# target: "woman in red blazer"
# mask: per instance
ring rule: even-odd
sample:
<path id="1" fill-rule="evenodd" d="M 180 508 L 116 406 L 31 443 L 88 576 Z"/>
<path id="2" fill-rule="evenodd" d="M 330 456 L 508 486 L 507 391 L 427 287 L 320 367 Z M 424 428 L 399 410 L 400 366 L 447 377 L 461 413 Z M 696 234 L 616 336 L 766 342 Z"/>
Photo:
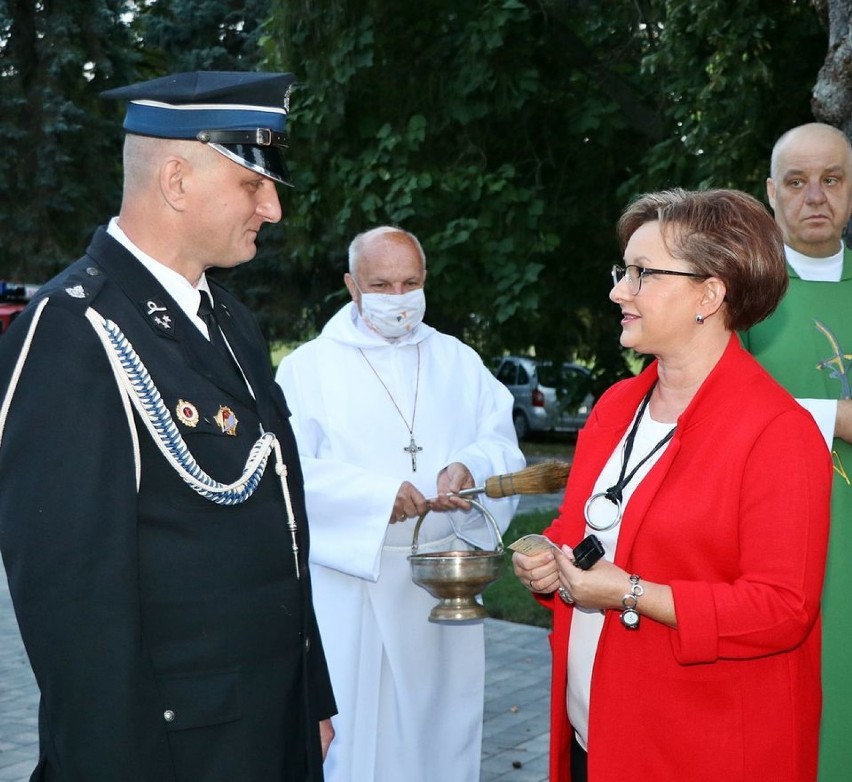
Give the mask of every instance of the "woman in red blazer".
<path id="1" fill-rule="evenodd" d="M 551 781 L 584 782 L 806 781 L 815 779 L 821 694 L 819 608 L 828 535 L 831 464 L 828 450 L 812 418 L 741 347 L 736 334 L 772 313 L 787 287 L 787 274 L 781 234 L 761 203 L 739 191 L 676 191 L 644 195 L 628 208 L 618 223 L 625 267 L 614 266 L 611 300 L 621 308 L 622 346 L 657 358 L 640 376 L 616 384 L 601 397 L 579 439 L 560 515 L 544 534 L 558 546 L 543 553 L 513 555 L 516 575 L 552 612 Z M 592 532 L 603 542 L 605 556 L 587 571 L 574 565 L 572 547 Z"/>

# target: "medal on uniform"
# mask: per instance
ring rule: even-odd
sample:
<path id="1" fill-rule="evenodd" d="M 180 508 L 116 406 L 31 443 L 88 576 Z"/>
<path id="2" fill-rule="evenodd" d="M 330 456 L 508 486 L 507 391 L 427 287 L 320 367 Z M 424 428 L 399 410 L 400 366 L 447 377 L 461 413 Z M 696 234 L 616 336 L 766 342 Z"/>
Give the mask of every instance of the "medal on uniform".
<path id="1" fill-rule="evenodd" d="M 236 436 L 237 432 L 236 429 L 238 421 L 232 410 L 226 406 L 220 406 L 218 411 L 214 419 L 219 426 L 222 432 L 230 436 Z"/>
<path id="2" fill-rule="evenodd" d="M 175 409 L 176 416 L 181 423 L 191 428 L 196 427 L 199 421 L 199 414 L 197 408 L 193 404 L 182 399 L 179 399 Z"/>

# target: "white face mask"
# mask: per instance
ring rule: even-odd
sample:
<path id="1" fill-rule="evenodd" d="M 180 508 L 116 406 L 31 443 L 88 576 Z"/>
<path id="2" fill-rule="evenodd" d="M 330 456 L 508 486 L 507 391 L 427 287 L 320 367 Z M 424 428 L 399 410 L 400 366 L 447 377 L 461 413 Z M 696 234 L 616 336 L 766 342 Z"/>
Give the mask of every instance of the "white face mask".
<path id="1" fill-rule="evenodd" d="M 361 313 L 364 320 L 370 328 L 386 339 L 398 338 L 408 333 L 421 323 L 425 314 L 426 305 L 423 287 L 401 294 L 361 293 Z"/>

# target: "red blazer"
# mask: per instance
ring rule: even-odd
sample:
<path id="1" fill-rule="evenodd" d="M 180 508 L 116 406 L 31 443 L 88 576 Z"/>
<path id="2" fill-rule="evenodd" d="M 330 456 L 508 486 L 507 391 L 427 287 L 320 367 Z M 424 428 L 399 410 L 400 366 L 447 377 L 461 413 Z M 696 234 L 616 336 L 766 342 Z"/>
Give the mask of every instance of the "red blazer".
<path id="1" fill-rule="evenodd" d="M 591 687 L 588 758 L 589 778 L 595 782 L 621 782 L 632 779 L 660 782 L 742 781 L 802 782 L 815 779 L 821 699 L 819 607 L 828 537 L 832 462 L 814 420 L 742 348 L 733 336 L 726 352 L 679 419 L 674 439 L 629 500 L 621 526 L 615 564 L 647 580 L 672 586 L 678 625 L 677 631 L 644 617 L 637 632 L 622 627 L 618 611 L 608 611 L 596 656 Z M 579 437 L 561 513 L 545 534 L 559 544 L 575 545 L 584 535 L 583 507 L 600 472 L 657 375 L 656 361 L 636 378 L 620 382 L 604 393 Z M 572 609 L 550 595 L 540 599 L 553 610 L 550 780 L 562 782 L 570 779 L 568 758 L 571 730 L 566 711 L 567 655 Z"/>

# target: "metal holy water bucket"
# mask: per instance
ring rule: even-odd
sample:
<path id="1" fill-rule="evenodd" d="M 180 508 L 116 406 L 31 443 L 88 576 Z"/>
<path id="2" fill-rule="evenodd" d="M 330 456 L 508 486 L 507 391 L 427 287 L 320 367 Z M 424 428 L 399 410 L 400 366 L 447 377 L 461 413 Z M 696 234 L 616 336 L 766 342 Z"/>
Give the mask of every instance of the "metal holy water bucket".
<path id="1" fill-rule="evenodd" d="M 481 550 L 447 551 L 418 554 L 418 536 L 421 525 L 429 511 L 420 516 L 414 528 L 411 554 L 408 558 L 411 564 L 413 581 L 440 600 L 430 611 L 429 622 L 464 622 L 487 617 L 486 609 L 475 598 L 501 577 L 503 568 L 503 545 L 500 530 L 492 514 L 478 500 L 466 498 L 470 504 L 477 508 L 493 527 L 496 544 L 495 551 Z"/>

